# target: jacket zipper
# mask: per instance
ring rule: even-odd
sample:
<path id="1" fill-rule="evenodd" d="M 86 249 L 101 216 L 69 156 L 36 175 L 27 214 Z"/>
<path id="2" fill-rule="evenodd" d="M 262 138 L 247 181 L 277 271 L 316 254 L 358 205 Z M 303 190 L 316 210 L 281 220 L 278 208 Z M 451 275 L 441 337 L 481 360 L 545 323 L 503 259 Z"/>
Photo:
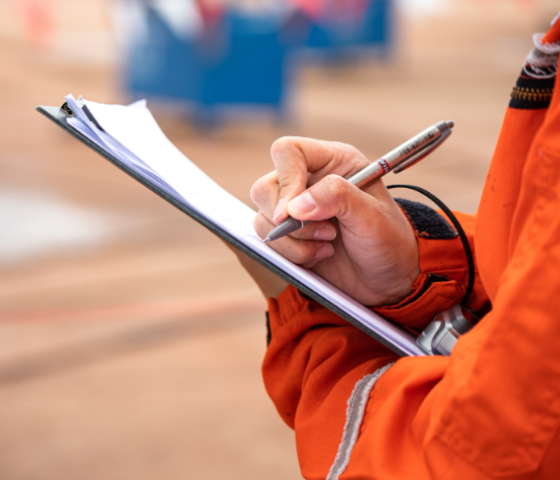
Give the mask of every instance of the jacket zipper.
<path id="1" fill-rule="evenodd" d="M 511 97 L 516 100 L 524 101 L 539 102 L 548 102 L 551 100 L 553 89 L 527 88 L 522 87 L 514 86 L 511 93 Z"/>

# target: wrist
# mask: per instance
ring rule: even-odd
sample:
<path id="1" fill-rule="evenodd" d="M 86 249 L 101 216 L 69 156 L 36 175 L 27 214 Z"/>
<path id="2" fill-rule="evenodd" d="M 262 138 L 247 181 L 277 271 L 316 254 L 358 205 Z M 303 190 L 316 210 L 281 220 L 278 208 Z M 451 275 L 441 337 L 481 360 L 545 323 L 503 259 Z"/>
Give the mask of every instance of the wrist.
<path id="1" fill-rule="evenodd" d="M 408 222 L 415 237 L 418 256 L 408 284 L 408 291 L 404 287 L 399 296 L 395 295 L 390 301 L 372 308 L 378 313 L 397 322 L 416 328 L 421 328 L 430 321 L 434 314 L 460 301 L 464 293 L 467 274 L 467 269 L 462 244 L 457 234 L 444 217 L 434 210 L 422 204 L 401 199 L 395 199 Z"/>
<path id="2" fill-rule="evenodd" d="M 226 244 L 236 255 L 240 263 L 251 277 L 265 298 L 266 299 L 272 298 L 276 299 L 285 289 L 288 285 L 288 283 L 255 260 L 239 250 L 227 244 Z"/>
<path id="3" fill-rule="evenodd" d="M 408 273 L 403 273 L 402 278 L 407 279 L 393 291 L 387 293 L 386 298 L 376 304 L 380 305 L 395 305 L 399 304 L 414 294 L 417 289 L 419 284 L 418 281 L 422 273 L 420 268 L 419 261 L 418 247 L 415 248 L 416 255 L 413 261 Z"/>

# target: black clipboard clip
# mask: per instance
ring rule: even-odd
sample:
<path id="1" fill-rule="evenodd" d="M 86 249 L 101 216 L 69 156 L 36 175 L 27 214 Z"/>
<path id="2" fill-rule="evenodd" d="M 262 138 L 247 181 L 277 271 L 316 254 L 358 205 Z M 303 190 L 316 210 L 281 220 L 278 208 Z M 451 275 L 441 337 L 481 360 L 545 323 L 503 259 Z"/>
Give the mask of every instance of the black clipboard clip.
<path id="1" fill-rule="evenodd" d="M 101 131 L 105 131 L 97 121 L 88 108 L 84 101 L 82 96 L 80 95 L 76 101 L 85 114 L 92 123 Z M 76 116 L 69 106 L 67 101 L 60 107 L 70 118 Z"/>
<path id="2" fill-rule="evenodd" d="M 76 115 L 74 113 L 71 109 L 68 104 L 68 102 L 64 102 L 64 104 L 60 107 L 67 115 L 72 117 Z M 80 95 L 76 101 L 77 104 L 84 110 L 85 102 L 82 95 Z"/>

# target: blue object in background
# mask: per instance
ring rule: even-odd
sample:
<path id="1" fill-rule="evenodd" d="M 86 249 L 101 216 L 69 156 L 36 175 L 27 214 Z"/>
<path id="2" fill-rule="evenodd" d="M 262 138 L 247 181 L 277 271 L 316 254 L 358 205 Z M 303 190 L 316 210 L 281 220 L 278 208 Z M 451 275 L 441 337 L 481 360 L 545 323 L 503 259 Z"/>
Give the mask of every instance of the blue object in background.
<path id="1" fill-rule="evenodd" d="M 159 97 L 188 103 L 195 119 L 204 123 L 211 123 L 217 120 L 225 109 L 248 107 L 253 109 L 265 107 L 280 116 L 284 114 L 291 73 L 290 53 L 300 51 L 311 53 L 311 58 L 324 59 L 343 59 L 352 56 L 357 50 L 387 54 L 390 48 L 391 24 L 390 0 L 363 0 L 366 7 L 360 16 L 332 14 L 313 21 L 300 11 L 264 11 L 259 13 L 228 9 L 217 23 L 200 34 L 187 39 L 178 37 L 156 11 L 146 6 L 147 22 L 147 34 L 131 41 L 124 69 L 126 89 L 135 97 Z"/>
<path id="2" fill-rule="evenodd" d="M 150 9 L 147 16 L 148 34 L 145 42 L 133 42 L 125 68 L 125 80 L 127 89 L 135 96 L 154 96 L 191 101 L 198 119 L 210 119 L 219 113 L 214 107 L 232 105 L 264 106 L 280 113 L 283 106 L 288 82 L 286 68 L 286 47 L 279 39 L 281 19 L 276 16 L 247 16 L 232 12 L 227 13 L 212 30 L 188 41 L 178 38 L 156 12 Z"/>

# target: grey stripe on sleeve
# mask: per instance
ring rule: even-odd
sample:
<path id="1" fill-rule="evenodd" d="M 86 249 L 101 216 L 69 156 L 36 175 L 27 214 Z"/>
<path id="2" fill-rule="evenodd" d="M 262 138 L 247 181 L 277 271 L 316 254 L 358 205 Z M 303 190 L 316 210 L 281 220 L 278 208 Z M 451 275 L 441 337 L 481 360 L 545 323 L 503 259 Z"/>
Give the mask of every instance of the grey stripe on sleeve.
<path id="1" fill-rule="evenodd" d="M 347 467 L 354 447 L 358 438 L 358 434 L 361 426 L 365 410 L 370 393 L 377 381 L 394 363 L 391 363 L 366 376 L 357 382 L 347 404 L 347 409 L 346 420 L 340 445 L 333 464 L 327 476 L 327 480 L 338 480 L 339 476 L 343 474 Z"/>

